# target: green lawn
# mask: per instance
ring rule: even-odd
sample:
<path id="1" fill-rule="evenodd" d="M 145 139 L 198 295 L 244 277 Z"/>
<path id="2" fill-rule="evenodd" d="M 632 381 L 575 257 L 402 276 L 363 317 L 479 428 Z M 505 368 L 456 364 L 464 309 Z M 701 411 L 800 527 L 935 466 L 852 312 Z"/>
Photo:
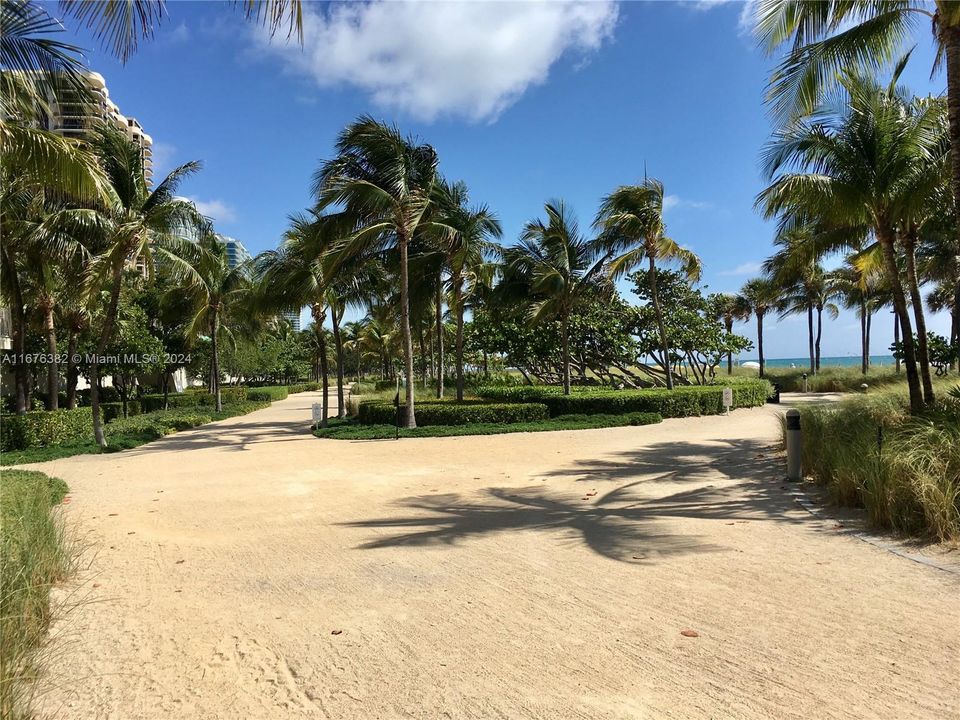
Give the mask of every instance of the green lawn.
<path id="1" fill-rule="evenodd" d="M 177 431 L 244 414 L 270 406 L 270 402 L 245 401 L 224 406 L 223 412 L 215 412 L 212 408 L 200 407 L 183 408 L 152 412 L 113 421 L 105 426 L 108 448 L 102 451 L 92 439 L 21 450 L 3 452 L 0 456 L 0 465 L 5 466 L 40 462 L 83 454 L 96 454 L 102 452 L 115 452 L 136 447 Z"/>
<path id="2" fill-rule="evenodd" d="M 402 438 L 461 436 L 585 429 L 653 424 L 661 422 L 661 416 L 655 413 L 630 413 L 621 415 L 566 415 L 542 421 L 505 424 L 497 423 L 482 423 L 456 426 L 442 425 L 425 426 L 410 430 L 402 428 L 398 434 Z M 314 434 L 321 438 L 345 440 L 363 440 L 388 439 L 396 437 L 397 431 L 394 425 L 362 425 L 352 420 L 331 420 L 328 428 L 315 430 Z"/>

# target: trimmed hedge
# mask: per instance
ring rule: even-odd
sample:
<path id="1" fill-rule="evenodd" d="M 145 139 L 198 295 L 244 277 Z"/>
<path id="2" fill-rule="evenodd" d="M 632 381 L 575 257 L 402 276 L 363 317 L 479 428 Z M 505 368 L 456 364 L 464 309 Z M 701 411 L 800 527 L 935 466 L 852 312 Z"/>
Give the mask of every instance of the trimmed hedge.
<path id="1" fill-rule="evenodd" d="M 89 408 L 77 408 L 52 411 L 29 412 L 24 415 L 5 415 L 0 418 L 0 450 L 5 451 L 26 449 L 32 447 L 42 447 L 75 440 L 82 440 L 92 437 L 91 412 Z"/>
<path id="2" fill-rule="evenodd" d="M 251 388 L 247 390 L 247 399 L 251 401 L 276 401 L 286 399 L 289 393 L 287 386 L 263 386 L 265 387 Z"/>
<path id="3" fill-rule="evenodd" d="M 478 388 L 477 393 L 482 397 L 505 402 L 538 403 L 546 405 L 552 417 L 574 414 L 619 414 L 635 412 L 655 412 L 666 418 L 719 414 L 725 410 L 722 401 L 723 385 L 709 386 L 684 386 L 673 389 L 615 390 L 582 389 L 563 396 L 561 388 L 553 386 L 529 386 L 509 387 L 487 386 Z M 764 380 L 731 384 L 735 408 L 762 406 L 770 393 L 770 384 Z"/>
<path id="4" fill-rule="evenodd" d="M 211 407 L 215 406 L 215 398 L 203 388 L 199 389 L 189 389 L 181 393 L 169 393 L 168 398 L 168 409 L 182 408 Z M 248 399 L 248 389 L 244 387 L 227 387 L 221 389 L 221 400 L 224 405 L 242 402 Z M 141 396 L 140 401 L 143 412 L 152 412 L 164 409 L 164 396 L 160 394 L 149 394 Z"/>
<path id="5" fill-rule="evenodd" d="M 124 417 L 123 410 L 123 404 L 120 402 L 112 402 L 110 403 L 101 403 L 100 406 L 103 419 L 106 424 L 116 419 Z M 141 402 L 137 400 L 127 400 L 127 415 L 130 416 L 140 415 L 143 411 Z"/>
<path id="6" fill-rule="evenodd" d="M 446 401 L 422 401 L 415 404 L 417 425 L 445 425 L 458 426 L 481 423 L 504 424 L 540 421 L 548 419 L 549 413 L 546 405 L 538 403 L 497 403 L 478 401 L 469 401 L 461 403 Z M 366 425 L 395 424 L 398 409 L 391 403 L 371 401 L 359 404 L 358 423 Z M 402 418 L 406 406 L 401 404 L 400 410 Z"/>
<path id="7" fill-rule="evenodd" d="M 322 384 L 319 382 L 312 381 L 310 382 L 294 384 L 287 386 L 288 392 L 290 394 L 294 394 L 304 392 L 312 392 L 322 390 Z"/>

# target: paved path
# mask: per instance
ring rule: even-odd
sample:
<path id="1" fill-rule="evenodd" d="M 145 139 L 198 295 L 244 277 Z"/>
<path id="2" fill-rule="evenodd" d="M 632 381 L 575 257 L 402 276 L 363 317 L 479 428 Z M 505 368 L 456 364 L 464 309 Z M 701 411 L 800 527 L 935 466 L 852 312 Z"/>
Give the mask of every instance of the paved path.
<path id="1" fill-rule="evenodd" d="M 778 435 L 774 409 L 760 408 L 719 417 L 672 420 L 648 427 L 482 437 L 353 442 L 319 440 L 306 433 L 312 394 L 300 394 L 253 414 L 177 434 L 130 452 L 56 460 L 39 468 L 67 479 L 74 493 L 66 514 L 88 544 L 91 567 L 71 598 L 88 598 L 54 628 L 60 644 L 43 709 L 60 717 L 171 720 L 334 718 L 655 718 L 897 718 L 960 719 L 960 580 L 860 542 L 798 508 L 782 485 L 771 447 Z"/>

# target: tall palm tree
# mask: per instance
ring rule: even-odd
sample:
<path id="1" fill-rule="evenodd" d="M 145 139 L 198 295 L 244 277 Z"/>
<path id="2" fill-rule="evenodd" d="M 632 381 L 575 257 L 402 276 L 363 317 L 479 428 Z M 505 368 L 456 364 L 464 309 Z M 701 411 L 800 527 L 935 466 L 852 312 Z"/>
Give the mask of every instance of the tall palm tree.
<path id="1" fill-rule="evenodd" d="M 832 283 L 844 307 L 855 310 L 860 321 L 861 341 L 861 373 L 866 375 L 870 367 L 870 346 L 873 315 L 888 301 L 884 291 L 882 273 L 875 270 L 866 270 L 857 264 L 858 254 L 851 254 L 845 260 L 844 265 L 831 273 Z"/>
<path id="2" fill-rule="evenodd" d="M 406 384 L 405 427 L 416 428 L 414 400 L 414 362 L 410 315 L 409 250 L 412 240 L 427 224 L 437 224 L 426 217 L 434 195 L 438 161 L 436 152 L 431 146 L 418 143 L 414 138 L 404 137 L 396 127 L 389 127 L 365 115 L 344 129 L 336 142 L 337 156 L 323 165 L 314 176 L 313 190 L 318 199 L 318 210 L 341 206 L 345 215 L 356 220 L 356 228 L 341 246 L 340 257 L 349 258 L 377 248 L 395 247 L 399 255 L 399 286 L 400 316 Z"/>
<path id="3" fill-rule="evenodd" d="M 569 321 L 571 314 L 590 291 L 597 288 L 604 265 L 604 258 L 597 242 L 582 235 L 577 222 L 569 208 L 561 201 L 552 201 L 545 204 L 546 220 L 537 219 L 527 223 L 523 230 L 518 244 L 504 249 L 503 287 L 517 290 L 529 299 L 528 319 L 531 324 L 552 320 L 559 320 L 561 331 L 563 378 L 563 394 L 571 394 L 570 372 Z"/>
<path id="4" fill-rule="evenodd" d="M 765 375 L 765 361 L 763 343 L 763 322 L 766 315 L 770 310 L 775 309 L 778 301 L 778 287 L 771 279 L 761 277 L 752 279 L 746 282 L 738 295 L 740 305 L 755 316 L 757 324 L 757 344 L 759 364 L 759 375 L 762 379 Z"/>
<path id="5" fill-rule="evenodd" d="M 151 192 L 145 177 L 141 147 L 114 128 L 100 127 L 89 140 L 110 183 L 115 201 L 85 212 L 93 255 L 88 265 L 85 286 L 90 299 L 98 297 L 102 288 L 107 287 L 108 298 L 91 367 L 91 405 L 95 439 L 102 448 L 106 446 L 99 409 L 99 358 L 103 356 L 115 330 L 123 271 L 141 261 L 148 272 L 152 271 L 154 257 L 169 263 L 175 271 L 190 275 L 190 266 L 183 258 L 192 252 L 191 236 L 209 224 L 190 201 L 177 197 L 177 191 L 182 181 L 200 169 L 200 163 L 192 162 L 176 168 Z"/>
<path id="6" fill-rule="evenodd" d="M 656 274 L 656 261 L 677 262 L 686 276 L 693 281 L 700 279 L 701 262 L 693 252 L 681 246 L 667 236 L 663 215 L 664 187 L 660 181 L 646 178 L 641 185 L 621 186 L 603 200 L 594 225 L 601 230 L 601 240 L 610 257 L 609 271 L 612 278 L 618 278 L 645 260 L 648 264 L 648 282 L 660 338 L 663 368 L 667 368 L 666 379 L 667 389 L 673 389 L 673 378 L 670 369 L 670 344 L 657 291 Z"/>
<path id="7" fill-rule="evenodd" d="M 344 347 L 346 353 L 351 353 L 355 361 L 356 377 L 358 382 L 363 379 L 362 368 L 362 339 L 365 325 L 363 321 L 350 321 L 345 323 L 343 327 Z"/>
<path id="8" fill-rule="evenodd" d="M 196 252 L 192 253 L 189 274 L 190 283 L 184 288 L 177 288 L 171 291 L 179 294 L 185 292 L 190 299 L 193 307 L 193 317 L 187 329 L 189 337 L 209 335 L 211 342 L 210 390 L 214 396 L 217 413 L 222 411 L 220 353 L 220 338 L 231 330 L 226 321 L 247 300 L 251 285 L 249 264 L 241 263 L 232 267 L 228 258 L 226 245 L 212 230 L 202 234 L 197 243 Z"/>
<path id="9" fill-rule="evenodd" d="M 960 207 L 960 3 L 953 0 L 827 0 L 820 2 L 785 2 L 781 0 L 760 0 L 757 6 L 755 28 L 760 41 L 771 51 L 788 44 L 791 49 L 771 77 L 769 96 L 777 115 L 782 119 L 809 114 L 817 107 L 826 88 L 845 72 L 852 70 L 868 71 L 893 63 L 913 32 L 918 32 L 922 22 L 929 22 L 937 44 L 937 61 L 946 65 L 950 145 L 953 149 L 951 163 L 952 189 L 955 206 Z M 953 229 L 960 239 L 960 225 Z"/>
<path id="10" fill-rule="evenodd" d="M 781 229 L 816 224 L 834 228 L 853 226 L 870 229 L 880 246 L 904 340 L 904 354 L 912 411 L 919 411 L 924 403 L 910 317 L 897 260 L 898 232 L 909 219 L 919 179 L 929 177 L 928 163 L 941 152 L 939 109 L 931 103 L 907 112 L 908 99 L 896 89 L 880 87 L 874 80 L 849 74 L 843 81 L 849 99 L 841 109 L 824 108 L 824 112 L 777 132 L 763 155 L 771 185 L 758 196 L 758 204 L 768 217 L 780 216 Z M 841 247 L 849 244 L 848 238 L 840 243 Z"/>
<path id="11" fill-rule="evenodd" d="M 490 238 L 499 239 L 503 232 L 497 216 L 485 205 L 469 207 L 467 186 L 461 182 L 451 184 L 444 182 L 439 184 L 441 195 L 438 203 L 444 224 L 449 227 L 441 241 L 450 275 L 452 306 L 456 323 L 455 355 L 456 367 L 456 400 L 463 402 L 464 390 L 464 313 L 467 296 L 488 256 L 494 251 L 495 246 Z"/>

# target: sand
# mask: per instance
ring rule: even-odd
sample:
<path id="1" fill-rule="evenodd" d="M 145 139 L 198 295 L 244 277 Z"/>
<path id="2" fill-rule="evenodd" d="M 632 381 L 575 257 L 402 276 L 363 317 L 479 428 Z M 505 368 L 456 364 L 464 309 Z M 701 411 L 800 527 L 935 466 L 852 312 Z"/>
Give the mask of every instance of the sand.
<path id="1" fill-rule="evenodd" d="M 897 718 L 960 719 L 960 576 L 920 565 L 863 542 L 799 507 L 780 478 L 775 409 L 758 408 L 720 417 L 669 420 L 657 426 L 479 437 L 352 442 L 314 439 L 306 430 L 315 394 L 299 394 L 260 412 L 187 431 L 121 454 L 70 458 L 33 466 L 69 481 L 72 491 L 66 517 L 87 544 L 88 569 L 58 597 L 87 598 L 53 627 L 56 654 L 43 690 L 42 716 L 76 719 L 515 718 Z"/>

